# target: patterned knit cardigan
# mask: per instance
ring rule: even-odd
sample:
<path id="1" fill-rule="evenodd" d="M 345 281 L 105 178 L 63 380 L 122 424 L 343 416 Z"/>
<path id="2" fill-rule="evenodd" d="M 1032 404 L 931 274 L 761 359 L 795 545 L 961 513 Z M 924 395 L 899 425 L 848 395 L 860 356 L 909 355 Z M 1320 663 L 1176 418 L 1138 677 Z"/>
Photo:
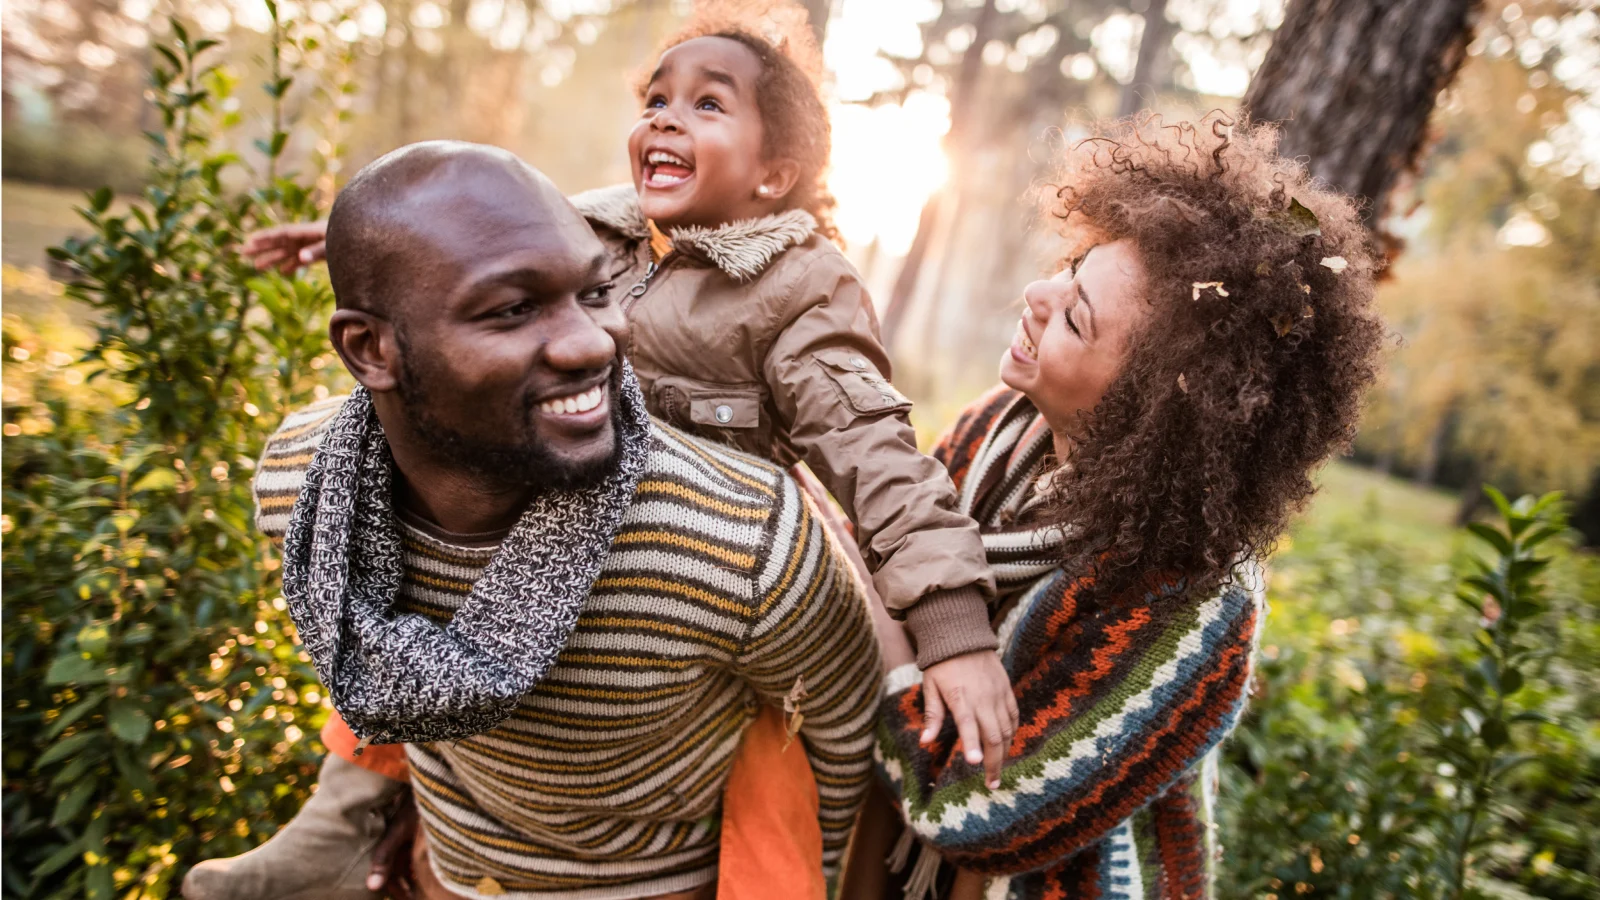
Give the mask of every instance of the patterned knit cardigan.
<path id="1" fill-rule="evenodd" d="M 1239 721 L 1250 681 L 1254 639 L 1265 604 L 1258 594 L 1234 583 L 1213 596 L 1187 591 L 1181 581 L 1150 581 L 1141 592 L 1092 609 L 1079 605 L 1087 581 L 1056 568 L 1031 582 L 1000 629 L 1002 651 L 1020 709 L 1020 727 L 1005 759 L 999 790 L 985 788 L 981 768 L 968 765 L 951 726 L 927 747 L 917 743 L 924 720 L 920 676 L 912 665 L 891 672 L 880 725 L 878 759 L 914 832 L 946 860 L 964 868 L 1012 878 L 991 883 L 989 898 L 1202 898 L 1210 895 L 1212 861 L 1210 801 L 1215 784 L 1213 751 Z M 1015 522 L 1028 491 L 1015 487 L 1020 477 L 1029 485 L 1043 469 L 1047 433 L 1029 403 L 1012 391 L 997 391 L 970 407 L 934 453 L 950 470 L 968 512 L 975 513 L 986 537 L 1017 531 Z M 1008 443 L 1002 459 L 985 458 L 1001 429 L 1031 427 L 1032 437 Z M 983 490 L 972 490 L 968 478 L 983 480 Z M 990 502 L 998 490 L 1008 502 Z"/>

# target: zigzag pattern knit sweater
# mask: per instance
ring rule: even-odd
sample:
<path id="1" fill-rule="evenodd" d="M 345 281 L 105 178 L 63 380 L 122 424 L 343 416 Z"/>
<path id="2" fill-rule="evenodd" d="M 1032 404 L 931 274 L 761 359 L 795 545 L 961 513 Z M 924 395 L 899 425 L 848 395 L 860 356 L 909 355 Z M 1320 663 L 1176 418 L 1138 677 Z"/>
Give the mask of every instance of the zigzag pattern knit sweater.
<path id="1" fill-rule="evenodd" d="M 880 694 L 880 662 L 859 585 L 794 482 L 771 465 L 656 425 L 648 468 L 566 648 L 545 681 L 525 697 L 516 715 L 491 731 L 460 741 L 406 747 L 435 870 L 447 887 L 468 897 L 636 898 L 692 889 L 716 878 L 722 789 L 744 729 L 764 703 L 777 703 L 803 682 L 801 738 L 818 783 L 826 868 L 836 866 L 870 774 L 872 724 Z M 497 541 L 444 540 L 402 520 L 404 571 L 397 607 L 446 621 L 496 553 Z M 256 481 L 259 526 L 276 540 L 283 532 L 306 467 L 341 400 L 330 400 L 289 417 L 268 445 Z"/>
<path id="2" fill-rule="evenodd" d="M 981 768 L 968 765 L 951 728 L 929 747 L 917 743 L 924 722 L 920 674 L 908 666 L 891 672 L 880 724 L 879 761 L 915 834 L 957 866 L 1010 878 L 991 885 L 990 898 L 1200 898 L 1209 896 L 1214 855 L 1209 818 L 1215 780 L 1213 751 L 1236 725 L 1246 701 L 1255 636 L 1264 602 L 1252 591 L 1233 584 L 1212 595 L 1189 591 L 1181 581 L 1150 579 L 1138 593 L 1090 608 L 1083 605 L 1088 580 L 1057 569 L 1029 583 L 999 629 L 1002 652 L 1020 707 L 1020 726 L 1004 763 L 1000 790 L 985 788 Z M 1014 488 L 1019 479 L 1031 484 L 1042 469 L 1041 457 L 1017 466 L 1018 458 L 1038 450 L 1030 440 L 1009 443 L 1011 460 L 985 451 L 1001 429 L 1035 413 L 1016 392 L 999 391 L 971 406 L 934 454 L 949 467 L 969 511 L 977 508 L 985 535 L 1013 528 L 1027 494 Z M 992 491 L 965 489 L 975 476 L 1011 498 L 1006 504 L 983 504 Z"/>

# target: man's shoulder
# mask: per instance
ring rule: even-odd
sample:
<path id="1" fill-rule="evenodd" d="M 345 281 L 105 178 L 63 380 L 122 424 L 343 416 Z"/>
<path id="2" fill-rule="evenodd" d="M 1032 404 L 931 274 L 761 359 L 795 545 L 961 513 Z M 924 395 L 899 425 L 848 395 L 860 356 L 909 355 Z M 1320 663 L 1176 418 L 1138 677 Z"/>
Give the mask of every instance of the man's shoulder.
<path id="1" fill-rule="evenodd" d="M 652 451 L 641 484 L 653 481 L 665 482 L 678 486 L 680 496 L 686 492 L 704 494 L 704 500 L 770 509 L 790 479 L 783 469 L 769 461 L 737 450 L 729 446 L 684 432 L 656 419 L 652 419 Z"/>
<path id="2" fill-rule="evenodd" d="M 257 524 L 261 531 L 274 539 L 279 539 L 286 530 L 293 505 L 304 482 L 305 474 L 317 449 L 349 396 L 336 396 L 319 401 L 289 414 L 268 440 L 258 465 L 253 485 L 256 500 Z"/>

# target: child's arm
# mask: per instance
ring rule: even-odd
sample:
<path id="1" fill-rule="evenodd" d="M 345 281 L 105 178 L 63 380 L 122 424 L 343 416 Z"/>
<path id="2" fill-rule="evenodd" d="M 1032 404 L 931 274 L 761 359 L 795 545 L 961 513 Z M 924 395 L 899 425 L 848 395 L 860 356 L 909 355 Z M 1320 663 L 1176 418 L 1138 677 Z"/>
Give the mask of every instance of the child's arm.
<path id="1" fill-rule="evenodd" d="M 856 522 L 860 546 L 886 609 L 904 620 L 917 645 L 917 663 L 925 670 L 931 728 L 938 729 L 947 706 L 970 759 L 986 762 L 996 778 L 1003 750 L 1017 724 L 1015 704 L 1005 672 L 993 653 L 995 638 L 988 621 L 987 598 L 995 588 L 976 523 L 956 511 L 956 491 L 943 465 L 919 452 L 908 415 L 911 404 L 888 383 L 888 358 L 879 340 L 871 301 L 855 272 L 841 256 L 831 254 L 807 260 L 785 306 L 787 319 L 765 357 L 764 375 L 792 445 Z"/>
<path id="2" fill-rule="evenodd" d="M 889 360 L 879 340 L 871 300 L 845 259 L 824 256 L 808 263 L 786 306 L 787 319 L 767 353 L 763 373 L 791 443 L 856 525 L 859 544 L 883 603 L 896 618 L 905 618 L 918 644 L 918 661 L 924 668 L 944 659 L 997 646 L 988 623 L 986 600 L 995 587 L 975 521 L 957 512 L 955 489 L 942 465 L 919 451 L 909 417 L 910 403 L 888 382 Z"/>

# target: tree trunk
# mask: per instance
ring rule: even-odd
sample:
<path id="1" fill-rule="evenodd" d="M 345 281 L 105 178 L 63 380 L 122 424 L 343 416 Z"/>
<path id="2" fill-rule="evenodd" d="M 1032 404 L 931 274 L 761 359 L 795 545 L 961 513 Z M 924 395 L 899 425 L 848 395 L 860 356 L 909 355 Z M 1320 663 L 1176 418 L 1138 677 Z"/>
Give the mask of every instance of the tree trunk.
<path id="1" fill-rule="evenodd" d="M 807 12 L 810 24 L 819 47 L 823 44 L 832 7 L 832 0 L 804 0 L 803 5 Z"/>
<path id="2" fill-rule="evenodd" d="M 964 51 L 956 82 L 952 87 L 951 125 L 944 142 L 953 173 L 963 172 L 960 161 L 968 149 L 966 136 L 972 116 L 973 98 L 982 70 L 982 51 L 991 38 L 995 22 L 996 0 L 986 0 L 976 19 L 973 43 Z M 895 333 L 903 321 L 914 294 L 930 243 L 941 218 L 941 206 L 948 200 L 949 186 L 931 195 L 922 210 L 917 231 L 894 284 L 881 326 L 883 345 L 893 354 Z"/>
<path id="3" fill-rule="evenodd" d="M 1282 155 L 1309 158 L 1311 174 L 1367 202 L 1364 212 L 1368 226 L 1377 226 L 1399 177 L 1415 167 L 1425 144 L 1426 126 L 1440 91 L 1450 83 L 1463 59 L 1481 0 L 1293 0 L 1243 103 L 1253 120 L 1280 122 Z"/>
<path id="4" fill-rule="evenodd" d="M 1129 83 L 1123 87 L 1118 117 L 1126 117 L 1149 105 L 1156 92 L 1158 82 L 1163 81 L 1159 70 L 1164 68 L 1173 33 L 1172 25 L 1166 18 L 1167 0 L 1151 0 L 1143 14 L 1144 25 L 1134 73 Z"/>

